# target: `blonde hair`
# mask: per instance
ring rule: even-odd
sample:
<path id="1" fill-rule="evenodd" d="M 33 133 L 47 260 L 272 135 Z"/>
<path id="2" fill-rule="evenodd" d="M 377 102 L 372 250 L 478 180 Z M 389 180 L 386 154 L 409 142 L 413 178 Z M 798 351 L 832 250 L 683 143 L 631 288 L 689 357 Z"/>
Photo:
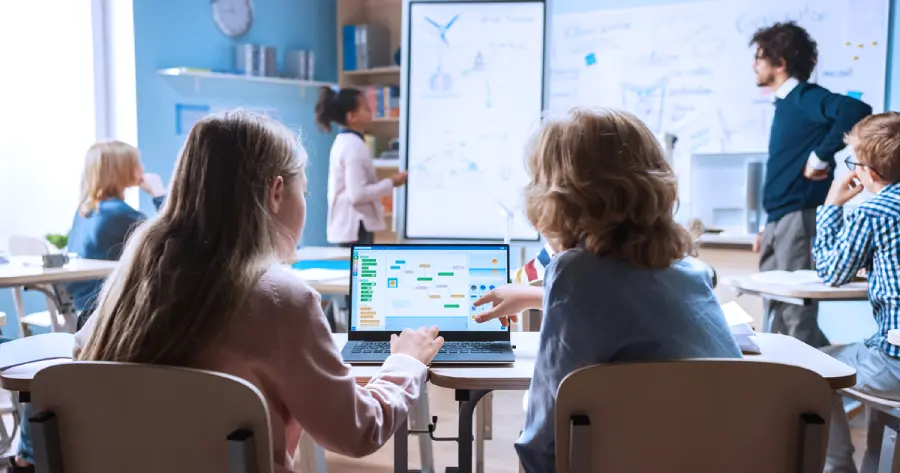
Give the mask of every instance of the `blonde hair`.
<path id="1" fill-rule="evenodd" d="M 82 215 L 86 216 L 97 209 L 99 202 L 112 198 L 123 198 L 124 189 L 137 183 L 135 181 L 141 166 L 139 151 L 134 147 L 126 143 L 118 141 L 104 141 L 92 145 L 85 155 L 85 163 L 82 181 L 79 211 Z"/>
<path id="2" fill-rule="evenodd" d="M 845 143 L 851 146 L 858 160 L 863 164 L 870 166 L 884 180 L 890 183 L 900 182 L 900 112 L 886 112 L 879 114 L 867 116 L 857 123 L 845 137 Z"/>
<path id="3" fill-rule="evenodd" d="M 249 112 L 237 110 L 200 119 L 191 130 L 176 165 L 167 201 L 157 218 L 140 226 L 127 244 L 119 266 L 102 289 L 96 313 L 96 326 L 79 358 L 85 360 L 131 362 L 183 366 L 191 365 L 200 351 L 216 340 L 285 244 L 288 230 L 277 224 L 270 214 L 268 202 L 272 181 L 281 175 L 286 186 L 300 185 L 306 162 L 306 154 L 295 135 L 276 121 Z"/>
<path id="4" fill-rule="evenodd" d="M 530 178 L 525 194 L 527 216 L 536 229 L 562 251 L 578 246 L 598 256 L 619 259 L 639 267 L 662 269 L 693 252 L 691 239 L 687 231 L 674 221 L 673 213 L 677 200 L 677 180 L 659 144 L 650 130 L 637 117 L 625 112 L 575 109 L 562 119 L 548 121 L 533 139 L 527 162 Z"/>

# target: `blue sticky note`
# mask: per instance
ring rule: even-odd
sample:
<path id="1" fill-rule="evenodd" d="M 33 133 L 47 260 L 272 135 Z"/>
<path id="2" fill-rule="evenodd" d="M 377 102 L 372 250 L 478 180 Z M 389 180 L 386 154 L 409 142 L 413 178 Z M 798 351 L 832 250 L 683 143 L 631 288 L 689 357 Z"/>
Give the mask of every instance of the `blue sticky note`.
<path id="1" fill-rule="evenodd" d="M 847 94 L 850 97 L 861 101 L 863 93 L 859 91 L 848 91 Z"/>
<path id="2" fill-rule="evenodd" d="M 597 61 L 594 53 L 589 53 L 585 58 L 587 66 L 591 66 L 596 64 Z"/>

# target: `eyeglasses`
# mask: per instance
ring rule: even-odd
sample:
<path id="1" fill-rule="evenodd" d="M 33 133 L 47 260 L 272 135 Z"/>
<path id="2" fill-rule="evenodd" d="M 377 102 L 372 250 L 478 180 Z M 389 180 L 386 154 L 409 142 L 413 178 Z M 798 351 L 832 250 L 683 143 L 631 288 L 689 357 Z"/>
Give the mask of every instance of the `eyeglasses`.
<path id="1" fill-rule="evenodd" d="M 882 177 L 880 173 L 876 169 L 869 165 L 852 160 L 852 157 L 847 157 L 844 162 L 849 170 L 855 171 L 857 167 L 866 168 L 871 169 L 874 173 L 880 177 Z"/>

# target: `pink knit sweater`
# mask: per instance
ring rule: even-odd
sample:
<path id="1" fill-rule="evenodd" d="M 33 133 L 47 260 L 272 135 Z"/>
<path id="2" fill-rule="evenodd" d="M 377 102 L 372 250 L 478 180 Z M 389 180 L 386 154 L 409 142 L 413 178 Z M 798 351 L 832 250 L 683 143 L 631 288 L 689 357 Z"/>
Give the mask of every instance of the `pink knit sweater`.
<path id="1" fill-rule="evenodd" d="M 278 473 L 292 471 L 293 456 L 304 428 L 323 448 L 348 456 L 359 457 L 373 453 L 387 441 L 422 393 L 427 373 L 426 365 L 406 355 L 391 355 L 378 374 L 365 386 L 357 385 L 332 338 L 326 319 L 321 309 L 320 296 L 305 282 L 287 269 L 274 265 L 261 278 L 256 290 L 239 312 L 220 341 L 203 353 L 192 367 L 235 375 L 255 385 L 266 397 L 271 418 L 274 459 Z M 96 321 L 90 320 L 76 336 L 76 351 L 84 344 Z"/>

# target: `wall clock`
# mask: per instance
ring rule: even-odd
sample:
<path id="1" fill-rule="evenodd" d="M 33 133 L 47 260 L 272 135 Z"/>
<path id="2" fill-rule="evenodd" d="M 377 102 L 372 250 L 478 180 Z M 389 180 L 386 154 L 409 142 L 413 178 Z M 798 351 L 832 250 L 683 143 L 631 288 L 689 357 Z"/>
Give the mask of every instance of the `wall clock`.
<path id="1" fill-rule="evenodd" d="M 252 24 L 253 18 L 253 11 L 251 0 L 211 0 L 213 19 L 218 28 L 226 35 L 233 38 L 240 37 L 247 33 Z"/>

